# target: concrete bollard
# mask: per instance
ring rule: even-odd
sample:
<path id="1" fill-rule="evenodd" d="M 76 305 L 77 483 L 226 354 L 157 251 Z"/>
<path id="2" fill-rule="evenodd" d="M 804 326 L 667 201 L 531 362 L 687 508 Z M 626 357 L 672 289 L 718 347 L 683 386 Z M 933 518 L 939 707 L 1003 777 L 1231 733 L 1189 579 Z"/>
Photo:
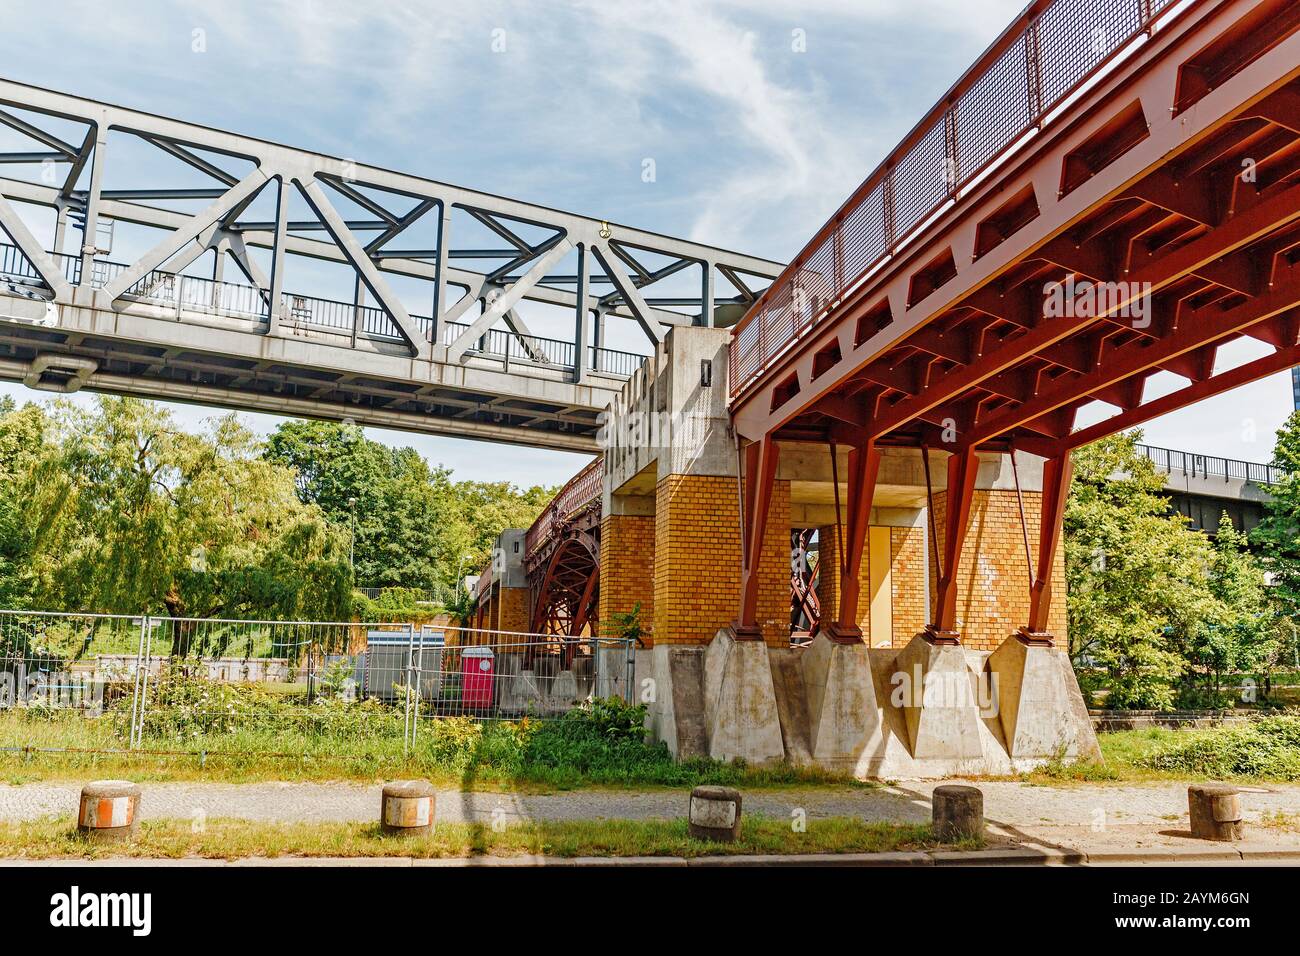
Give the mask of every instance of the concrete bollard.
<path id="1" fill-rule="evenodd" d="M 80 835 L 89 841 L 104 843 L 125 841 L 134 837 L 138 829 L 138 809 L 142 791 L 139 786 L 128 781 L 115 780 L 93 781 L 82 788 L 79 807 L 77 828 Z"/>
<path id="2" fill-rule="evenodd" d="M 984 834 L 983 795 L 978 788 L 962 785 L 945 785 L 934 788 L 932 802 L 932 828 L 935 839 L 944 842 L 953 842 L 967 838 L 982 838 Z"/>
<path id="3" fill-rule="evenodd" d="M 408 836 L 428 835 L 432 831 L 435 820 L 436 794 L 434 787 L 425 781 L 398 781 L 383 786 L 380 823 L 382 831 L 389 834 Z"/>
<path id="4" fill-rule="evenodd" d="M 1191 833 L 1194 838 L 1219 841 L 1241 840 L 1244 835 L 1244 825 L 1238 789 L 1229 785 L 1212 783 L 1188 786 L 1188 795 Z"/>
<path id="5" fill-rule="evenodd" d="M 704 785 L 695 787 L 691 793 L 689 803 L 688 827 L 689 837 L 717 842 L 734 842 L 740 833 L 742 797 L 734 788 Z"/>

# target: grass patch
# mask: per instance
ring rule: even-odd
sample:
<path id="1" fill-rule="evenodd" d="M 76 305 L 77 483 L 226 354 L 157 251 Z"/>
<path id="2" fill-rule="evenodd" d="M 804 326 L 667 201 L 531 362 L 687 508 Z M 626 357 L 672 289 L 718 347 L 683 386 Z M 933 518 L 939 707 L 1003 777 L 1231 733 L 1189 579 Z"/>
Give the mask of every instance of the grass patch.
<path id="1" fill-rule="evenodd" d="M 813 768 L 797 768 L 782 764 L 755 766 L 702 759 L 676 762 L 663 744 L 647 744 L 580 716 L 561 720 L 505 722 L 452 718 L 421 721 L 417 745 L 404 755 L 400 712 L 395 713 L 396 729 L 386 725 L 387 716 L 327 730 L 289 719 L 280 727 L 231 727 L 222 732 L 156 733 L 146 737 L 141 752 L 120 752 L 126 743 L 109 718 L 88 718 L 65 712 L 35 717 L 23 712 L 0 713 L 0 748 L 32 748 L 0 752 L 0 778 L 12 784 L 93 776 L 129 778 L 143 782 L 203 780 L 225 782 L 340 780 L 368 781 L 414 777 L 465 790 L 549 791 L 588 788 L 679 788 L 709 783 L 758 788 L 836 785 L 869 786 L 847 776 Z"/>
<path id="2" fill-rule="evenodd" d="M 1243 726 L 1222 729 L 1214 733 L 1154 750 L 1140 759 L 1140 765 L 1156 770 L 1224 779 L 1300 781 L 1300 715 L 1263 717 Z"/>
<path id="3" fill-rule="evenodd" d="M 1045 784 L 1067 782 L 1085 783 L 1226 780 L 1269 782 L 1292 782 L 1300 780 L 1300 715 L 1282 715 L 1260 718 L 1247 724 L 1196 730 L 1175 730 L 1158 728 L 1097 734 L 1105 763 L 1052 761 L 1021 778 L 1028 781 Z"/>
<path id="4" fill-rule="evenodd" d="M 1261 828 L 1291 833 L 1300 832 L 1300 815 L 1281 811 L 1270 811 L 1261 815 L 1254 825 Z"/>
<path id="5" fill-rule="evenodd" d="M 211 819 L 197 832 L 188 820 L 142 821 L 138 838 L 130 844 L 107 846 L 87 844 L 66 820 L 50 819 L 0 824 L 0 857 L 29 859 L 128 857 L 237 859 L 251 857 L 396 857 L 435 858 L 537 854 L 566 857 L 696 856 L 750 854 L 866 853 L 940 848 L 979 849 L 982 840 L 942 846 L 934 840 L 929 825 L 868 822 L 842 817 L 808 820 L 806 832 L 793 832 L 789 821 L 748 814 L 742 822 L 741 837 L 733 844 L 716 844 L 689 838 L 685 820 L 635 820 L 536 821 L 495 828 L 483 824 L 438 823 L 431 836 L 410 838 L 384 836 L 377 824 L 273 824 L 231 819 Z"/>

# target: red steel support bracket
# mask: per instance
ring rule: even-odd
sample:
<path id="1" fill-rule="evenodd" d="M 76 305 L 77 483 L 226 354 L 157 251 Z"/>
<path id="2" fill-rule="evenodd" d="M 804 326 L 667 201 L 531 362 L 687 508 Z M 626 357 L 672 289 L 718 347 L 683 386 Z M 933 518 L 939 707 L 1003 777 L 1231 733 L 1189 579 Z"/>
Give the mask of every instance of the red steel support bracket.
<path id="1" fill-rule="evenodd" d="M 1037 567 L 1030 593 L 1030 606 L 1028 624 L 1019 631 L 1018 636 L 1027 643 L 1054 646 L 1054 637 L 1046 628 L 1052 597 L 1051 577 L 1056 554 L 1062 537 L 1064 514 L 1073 471 L 1072 460 L 1069 451 L 1063 451 L 1058 455 L 1045 461 L 1044 466 Z"/>
<path id="2" fill-rule="evenodd" d="M 757 611 L 761 558 L 778 458 L 778 446 L 770 434 L 745 447 L 745 473 L 743 477 L 743 487 L 741 523 L 742 574 L 739 616 L 734 624 L 735 637 L 739 640 L 762 640 L 762 632 L 757 620 Z"/>
<path id="3" fill-rule="evenodd" d="M 939 570 L 938 594 L 933 622 L 927 626 L 924 633 L 927 640 L 935 644 L 960 644 L 960 636 L 956 629 L 956 609 L 958 574 L 962 550 L 968 528 L 979 461 L 978 455 L 973 448 L 966 448 L 950 455 L 948 467 L 943 563 Z"/>
<path id="4" fill-rule="evenodd" d="M 859 598 L 861 590 L 860 571 L 870 519 L 870 514 L 881 461 L 881 454 L 874 441 L 869 438 L 864 444 L 853 448 L 849 455 L 848 520 L 846 528 L 842 529 L 838 558 L 841 562 L 840 593 L 837 620 L 826 629 L 827 637 L 835 643 L 850 644 L 863 643 L 863 633 L 857 622 Z"/>

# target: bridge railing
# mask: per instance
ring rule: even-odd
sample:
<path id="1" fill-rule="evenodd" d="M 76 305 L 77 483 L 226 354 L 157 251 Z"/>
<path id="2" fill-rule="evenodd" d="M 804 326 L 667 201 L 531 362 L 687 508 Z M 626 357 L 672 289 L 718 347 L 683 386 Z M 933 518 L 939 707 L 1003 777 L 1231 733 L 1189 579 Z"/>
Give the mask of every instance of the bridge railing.
<path id="1" fill-rule="evenodd" d="M 1035 0 L 880 164 L 755 303 L 735 329 L 729 354 L 729 395 L 735 399 L 821 319 L 979 177 L 1014 151 L 1087 81 L 1136 41 L 1174 0 Z"/>
<path id="2" fill-rule="evenodd" d="M 558 493 L 525 534 L 525 556 L 530 555 L 551 537 L 556 526 L 570 515 L 575 514 L 600 496 L 604 477 L 603 458 L 597 457 L 567 483 Z"/>
<path id="3" fill-rule="evenodd" d="M 1194 477 L 1221 478 L 1225 481 L 1236 479 L 1267 485 L 1278 484 L 1289 474 L 1287 470 L 1273 465 L 1198 454 L 1142 444 L 1137 444 L 1135 449 L 1153 462 L 1157 470 L 1172 474 L 1178 473 Z"/>
<path id="4" fill-rule="evenodd" d="M 266 319 L 269 294 L 255 286 L 154 270 L 132 285 L 125 294 L 127 298 L 182 310 L 231 316 L 262 322 Z M 283 292 L 283 324 L 293 328 L 403 342 L 388 314 L 382 308 Z M 567 371 L 574 366 L 574 343 L 532 335 L 517 336 L 502 329 L 490 329 L 467 354 L 501 361 L 507 366 L 514 364 Z M 639 354 L 588 346 L 588 367 L 597 373 L 623 378 L 631 376 L 645 358 Z M 29 286 L 42 287 L 41 277 L 15 245 L 0 243 L 0 278 Z M 91 286 L 101 288 L 127 268 L 125 264 L 103 260 L 95 260 Z M 51 253 L 70 283 L 80 284 L 82 264 L 80 257 Z M 442 344 L 449 344 L 470 326 L 462 323 L 445 322 Z M 412 314 L 411 318 L 428 338 L 432 334 L 432 317 Z"/>

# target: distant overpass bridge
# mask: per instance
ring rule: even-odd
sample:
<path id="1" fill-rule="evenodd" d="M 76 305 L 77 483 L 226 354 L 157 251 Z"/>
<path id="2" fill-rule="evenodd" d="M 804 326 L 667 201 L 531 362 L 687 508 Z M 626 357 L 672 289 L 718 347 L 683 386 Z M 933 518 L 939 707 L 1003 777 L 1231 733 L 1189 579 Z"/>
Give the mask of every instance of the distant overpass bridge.
<path id="1" fill-rule="evenodd" d="M 596 630 L 600 580 L 600 536 L 604 459 L 598 456 L 567 482 L 527 530 L 509 529 L 499 537 L 488 565 L 481 571 L 476 586 L 477 608 L 475 622 L 477 629 L 518 630 L 572 639 Z M 506 607 L 508 602 L 522 599 L 524 606 Z"/>
<path id="2" fill-rule="evenodd" d="M 597 416 L 643 356 L 608 347 L 607 320 L 636 323 L 649 349 L 674 325 L 712 325 L 719 310 L 740 314 L 781 270 L 780 263 L 61 93 L 0 79 L 0 228 L 10 241 L 0 246 L 0 377 L 55 391 L 87 389 L 578 451 L 597 451 Z M 340 272 L 350 295 L 343 299 L 294 284 L 290 269 L 311 262 Z M 535 336 L 520 308 L 522 301 L 561 310 L 567 335 Z M 134 232 L 140 252 L 119 258 L 106 252 L 111 233 Z M 33 209 L 51 217 L 53 250 L 39 243 Z"/>
<path id="3" fill-rule="evenodd" d="M 1221 514 L 1226 512 L 1238 531 L 1250 531 L 1263 519 L 1271 488 L 1285 476 L 1285 471 L 1276 466 L 1139 444 L 1137 450 L 1151 460 L 1158 471 L 1166 475 L 1165 489 L 1170 498 L 1172 508 L 1190 519 L 1190 526 L 1212 535 L 1216 532 Z"/>

